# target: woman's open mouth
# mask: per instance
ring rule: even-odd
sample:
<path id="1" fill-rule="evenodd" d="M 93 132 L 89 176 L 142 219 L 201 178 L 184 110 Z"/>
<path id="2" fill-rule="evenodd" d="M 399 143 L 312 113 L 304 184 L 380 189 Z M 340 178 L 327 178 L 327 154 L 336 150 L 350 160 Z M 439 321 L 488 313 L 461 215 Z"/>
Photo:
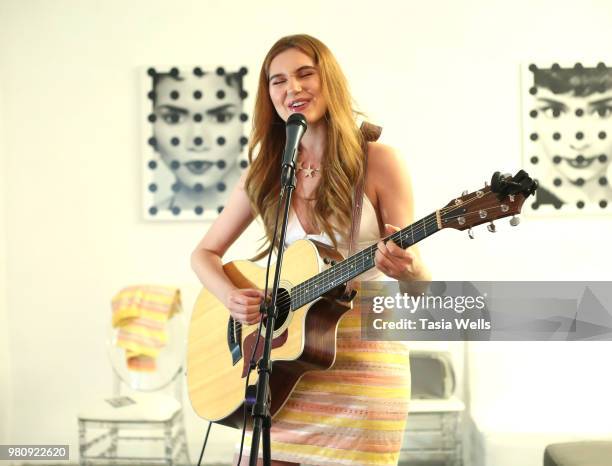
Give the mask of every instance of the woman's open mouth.
<path id="1" fill-rule="evenodd" d="M 288 107 L 291 112 L 301 112 L 308 106 L 309 102 L 308 100 L 297 100 L 290 104 Z"/>
<path id="2" fill-rule="evenodd" d="M 585 157 L 581 155 L 579 155 L 574 158 L 570 158 L 564 157 L 564 160 L 573 168 L 581 169 L 589 167 L 599 156 Z"/>
<path id="3" fill-rule="evenodd" d="M 188 169 L 190 173 L 197 175 L 202 175 L 215 164 L 212 162 L 201 160 L 195 160 L 188 162 L 184 163 L 184 166 Z"/>

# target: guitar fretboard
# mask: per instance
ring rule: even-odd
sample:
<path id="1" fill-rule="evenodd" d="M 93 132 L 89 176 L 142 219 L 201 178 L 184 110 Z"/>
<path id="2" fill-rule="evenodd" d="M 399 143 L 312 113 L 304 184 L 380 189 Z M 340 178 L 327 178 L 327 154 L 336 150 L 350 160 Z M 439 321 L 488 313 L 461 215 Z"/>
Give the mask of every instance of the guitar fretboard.
<path id="1" fill-rule="evenodd" d="M 371 246 L 336 264 L 326 270 L 295 286 L 291 291 L 291 311 L 295 310 L 313 301 L 327 292 L 367 271 L 375 266 L 374 260 L 377 247 L 376 243 Z M 392 240 L 401 247 L 405 249 L 439 231 L 436 211 L 409 226 L 389 236 L 385 240 Z"/>

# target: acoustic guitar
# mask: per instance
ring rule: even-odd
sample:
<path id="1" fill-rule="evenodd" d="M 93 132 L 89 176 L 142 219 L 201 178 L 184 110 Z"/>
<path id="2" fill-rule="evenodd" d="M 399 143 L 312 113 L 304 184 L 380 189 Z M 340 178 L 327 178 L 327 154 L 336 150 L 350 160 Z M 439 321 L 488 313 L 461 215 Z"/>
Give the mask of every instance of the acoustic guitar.
<path id="1" fill-rule="evenodd" d="M 329 369 L 335 361 L 337 327 L 341 318 L 352 306 L 344 296 L 345 283 L 375 266 L 376 243 L 346 259 L 332 247 L 310 240 L 298 240 L 285 251 L 278 298 L 278 316 L 273 334 L 272 351 L 273 369 L 270 380 L 271 402 L 270 409 L 272 417 L 282 408 L 298 381 L 307 371 Z M 187 358 L 187 381 L 190 400 L 196 413 L 204 419 L 234 427 L 242 427 L 246 376 L 249 371 L 251 355 L 258 335 L 258 325 L 241 324 L 233 319 L 221 301 L 204 288 L 195 303 L 189 330 Z M 445 228 L 464 230 L 476 226 L 490 221 L 489 230 L 494 232 L 493 220 L 518 214 L 526 198 L 537 190 L 537 183 L 522 170 L 514 176 L 494 174 L 490 184 L 481 189 L 454 199 L 444 207 L 387 237 L 383 241 L 392 240 L 403 248 L 407 248 Z M 265 269 L 247 260 L 229 262 L 224 265 L 224 272 L 238 288 L 263 288 L 265 284 Z M 266 322 L 257 348 L 256 361 L 261 357 Z M 512 217 L 510 224 L 518 225 L 518 217 Z M 258 375 L 254 371 L 253 384 Z"/>

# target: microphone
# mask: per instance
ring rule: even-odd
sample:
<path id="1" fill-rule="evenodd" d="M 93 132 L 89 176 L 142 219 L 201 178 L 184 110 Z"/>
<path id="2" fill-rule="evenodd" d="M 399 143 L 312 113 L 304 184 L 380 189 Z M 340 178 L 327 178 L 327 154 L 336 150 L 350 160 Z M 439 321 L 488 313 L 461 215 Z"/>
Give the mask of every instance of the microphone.
<path id="1" fill-rule="evenodd" d="M 288 119 L 286 125 L 286 142 L 283 157 L 282 167 L 291 166 L 295 168 L 295 164 L 298 146 L 300 141 L 304 134 L 307 128 L 306 120 L 303 114 L 299 113 L 293 113 Z"/>

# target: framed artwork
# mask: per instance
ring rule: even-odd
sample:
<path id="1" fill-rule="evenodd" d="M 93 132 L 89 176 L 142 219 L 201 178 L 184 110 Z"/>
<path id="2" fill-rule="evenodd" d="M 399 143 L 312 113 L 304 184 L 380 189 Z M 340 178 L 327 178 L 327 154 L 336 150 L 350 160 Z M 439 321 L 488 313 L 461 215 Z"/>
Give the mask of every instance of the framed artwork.
<path id="1" fill-rule="evenodd" d="M 523 165 L 533 178 L 537 179 L 540 185 L 534 200 L 528 201 L 531 214 L 562 213 L 604 213 L 609 214 L 612 210 L 612 69 L 601 63 L 591 65 L 578 63 L 572 65 L 532 63 L 522 66 L 522 77 Z"/>
<path id="2" fill-rule="evenodd" d="M 190 66 L 165 68 L 151 67 L 142 70 L 143 94 L 142 105 L 143 200 L 142 209 L 146 220 L 181 220 L 214 219 L 223 208 L 229 194 L 238 180 L 243 170 L 248 166 L 247 149 L 248 140 L 244 133 L 249 116 L 244 109 L 248 95 L 243 85 L 246 67 L 229 70 L 221 66 L 209 67 Z"/>

